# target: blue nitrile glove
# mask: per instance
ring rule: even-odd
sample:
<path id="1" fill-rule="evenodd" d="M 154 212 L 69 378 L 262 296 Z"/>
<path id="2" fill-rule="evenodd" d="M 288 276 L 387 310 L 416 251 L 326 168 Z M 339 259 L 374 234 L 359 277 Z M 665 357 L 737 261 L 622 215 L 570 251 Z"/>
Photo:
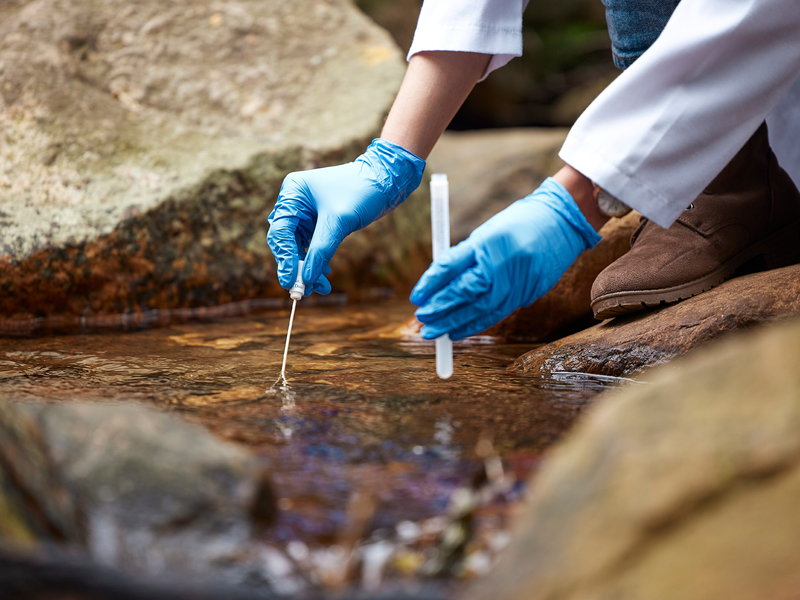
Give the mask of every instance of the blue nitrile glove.
<path id="1" fill-rule="evenodd" d="M 328 265 L 339 245 L 347 235 L 368 225 L 398 206 L 419 186 L 426 162 L 400 146 L 382 139 L 375 139 L 363 154 L 352 163 L 290 174 L 285 178 L 275 207 L 269 217 L 270 226 L 267 241 L 278 263 L 278 278 L 282 287 L 288 289 L 295 283 L 300 254 L 308 250 L 305 256 L 302 277 L 307 284 L 307 292 L 330 293 L 331 287 L 325 276 L 330 272 Z"/>
<path id="2" fill-rule="evenodd" d="M 455 340 L 478 333 L 495 324 L 520 307 L 528 305 L 549 291 L 581 252 L 595 246 L 601 238 L 588 223 L 566 188 L 554 179 L 548 178 L 536 191 L 502 211 L 477 228 L 466 240 L 448 250 L 425 272 L 411 293 L 411 302 L 419 306 L 415 316 L 425 325 L 420 332 L 425 339 L 433 339 L 447 332 Z"/>

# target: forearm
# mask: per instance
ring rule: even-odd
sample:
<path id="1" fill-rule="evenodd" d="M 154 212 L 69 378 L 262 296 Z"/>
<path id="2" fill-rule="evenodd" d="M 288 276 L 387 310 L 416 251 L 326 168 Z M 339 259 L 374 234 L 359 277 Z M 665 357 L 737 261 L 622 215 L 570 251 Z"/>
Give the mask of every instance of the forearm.
<path id="1" fill-rule="evenodd" d="M 381 137 L 403 147 L 421 158 L 426 159 L 449 123 L 483 73 L 490 59 L 491 55 L 465 52 L 436 51 L 416 53 L 411 59 L 405 78 L 385 124 Z M 554 176 L 570 193 L 590 224 L 597 230 L 609 219 L 598 211 L 594 187 L 591 181 L 580 173 L 567 165 Z"/>
<path id="2" fill-rule="evenodd" d="M 415 54 L 411 59 L 403 82 L 385 124 L 381 137 L 408 150 L 421 158 L 426 159 L 439 138 L 483 73 L 490 59 L 491 55 L 465 52 L 434 51 Z"/>

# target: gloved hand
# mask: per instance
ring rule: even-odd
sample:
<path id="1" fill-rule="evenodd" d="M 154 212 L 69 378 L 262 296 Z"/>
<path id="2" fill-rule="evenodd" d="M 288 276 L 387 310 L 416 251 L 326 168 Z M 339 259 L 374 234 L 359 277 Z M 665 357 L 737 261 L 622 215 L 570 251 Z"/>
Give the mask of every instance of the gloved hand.
<path id="1" fill-rule="evenodd" d="M 278 263 L 278 278 L 282 287 L 289 289 L 296 280 L 298 263 L 301 253 L 305 254 L 302 278 L 306 284 L 307 296 L 312 290 L 324 294 L 330 293 L 331 287 L 325 276 L 330 272 L 328 265 L 339 245 L 347 235 L 366 226 L 395 208 L 419 185 L 425 165 L 424 161 L 402 147 L 382 139 L 375 139 L 363 154 L 352 163 L 290 174 L 285 178 L 275 207 L 269 217 L 270 226 L 267 241 Z"/>
<path id="2" fill-rule="evenodd" d="M 432 339 L 447 333 L 456 340 L 478 333 L 495 324 L 518 308 L 530 304 L 549 291 L 582 251 L 594 247 L 601 238 L 588 223 L 566 188 L 554 179 L 548 178 L 536 191 L 502 211 L 477 228 L 466 240 L 448 250 L 424 273 L 411 294 L 411 302 L 419 306 L 415 316 L 425 325 L 420 332 L 425 339 Z"/>

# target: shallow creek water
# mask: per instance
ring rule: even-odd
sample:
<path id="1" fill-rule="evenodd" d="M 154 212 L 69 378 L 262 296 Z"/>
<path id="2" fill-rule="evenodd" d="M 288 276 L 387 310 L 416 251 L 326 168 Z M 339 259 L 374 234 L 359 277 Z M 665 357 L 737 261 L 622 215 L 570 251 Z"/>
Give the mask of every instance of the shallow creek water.
<path id="1" fill-rule="evenodd" d="M 489 440 L 512 484 L 475 514 L 473 547 L 485 554 L 470 567 L 475 574 L 483 572 L 504 542 L 506 521 L 545 451 L 571 425 L 580 411 L 613 382 L 586 376 L 542 380 L 507 370 L 507 366 L 530 346 L 502 345 L 478 337 L 455 345 L 455 374 L 447 381 L 436 378 L 432 343 L 369 334 L 375 329 L 406 320 L 414 309 L 406 302 L 393 301 L 372 305 L 329 307 L 298 306 L 287 368 L 288 388 L 269 389 L 279 375 L 289 310 L 279 310 L 213 323 L 178 324 L 158 329 L 129 333 L 0 339 L 0 393 L 6 398 L 27 401 L 138 401 L 177 413 L 224 438 L 247 445 L 266 459 L 279 500 L 280 518 L 269 534 L 271 542 L 300 561 L 316 550 L 368 539 L 404 544 L 405 554 L 396 556 L 395 573 L 414 574 L 428 557 L 425 543 L 432 548 L 446 524 L 447 508 L 457 488 L 468 488 L 485 463 L 478 450 L 480 439 Z"/>

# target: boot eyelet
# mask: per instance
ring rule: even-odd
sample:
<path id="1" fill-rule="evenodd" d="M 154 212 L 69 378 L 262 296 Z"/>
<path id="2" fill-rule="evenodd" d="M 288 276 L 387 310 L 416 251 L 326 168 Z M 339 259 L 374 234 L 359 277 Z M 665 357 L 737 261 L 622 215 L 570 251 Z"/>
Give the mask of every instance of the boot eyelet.
<path id="1" fill-rule="evenodd" d="M 691 203 L 686 209 L 686 211 L 691 211 L 695 209 L 695 207 L 693 203 Z"/>

